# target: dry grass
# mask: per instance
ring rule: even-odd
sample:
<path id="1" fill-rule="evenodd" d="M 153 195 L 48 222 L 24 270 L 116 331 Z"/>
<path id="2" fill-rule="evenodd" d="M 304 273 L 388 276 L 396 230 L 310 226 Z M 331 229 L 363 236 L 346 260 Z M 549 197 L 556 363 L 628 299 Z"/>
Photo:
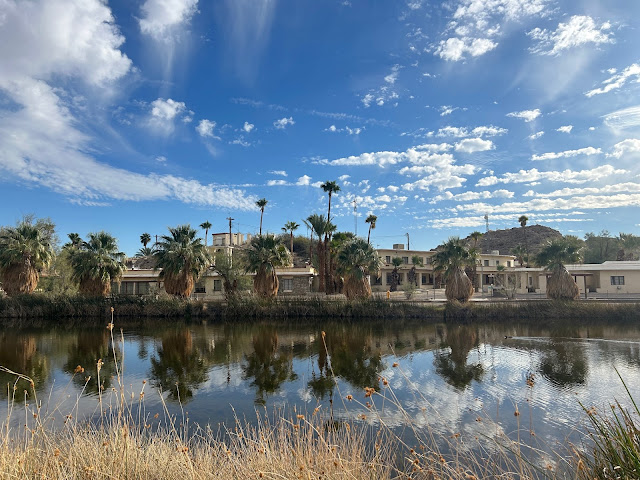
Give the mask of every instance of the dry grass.
<path id="1" fill-rule="evenodd" d="M 500 426 L 485 419 L 476 433 L 435 432 L 429 428 L 428 416 L 437 414 L 419 391 L 414 390 L 414 404 L 419 405 L 425 422 L 416 419 L 416 412 L 406 410 L 385 378 L 380 379 L 380 391 L 367 387 L 361 400 L 341 393 L 336 381 L 337 398 L 342 402 L 339 421 L 332 408 L 318 407 L 312 411 L 270 416 L 258 414 L 253 422 L 239 421 L 214 431 L 209 428 L 192 427 L 181 417 L 171 417 L 166 409 L 154 414 L 146 412 L 144 400 L 146 382 L 136 392 L 126 387 L 121 374 L 123 363 L 122 352 L 117 353 L 113 339 L 113 323 L 109 323 L 116 370 L 114 387 L 107 392 L 100 392 L 95 415 L 90 420 L 77 418 L 79 401 L 94 401 L 79 395 L 75 406 L 57 428 L 52 427 L 53 419 L 41 414 L 42 407 L 31 379 L 14 372 L 17 386 L 19 378 L 30 383 L 29 401 L 25 401 L 23 428 L 11 428 L 15 395 L 22 395 L 15 390 L 9 400 L 9 412 L 0 432 L 0 479 L 30 478 L 65 479 L 259 479 L 387 479 L 400 478 L 423 479 L 500 479 L 585 478 L 574 462 L 556 454 L 546 454 L 520 442 L 520 427 L 511 435 L 502 432 Z M 403 429 L 393 428 L 384 423 L 392 410 L 394 418 L 402 418 Z M 410 383 L 400 364 L 393 364 L 399 376 Z M 98 360 L 98 385 L 102 361 Z M 84 375 L 80 365 L 75 374 Z M 59 407 L 51 409 L 59 416 Z M 514 413 L 519 418 L 517 406 Z"/>

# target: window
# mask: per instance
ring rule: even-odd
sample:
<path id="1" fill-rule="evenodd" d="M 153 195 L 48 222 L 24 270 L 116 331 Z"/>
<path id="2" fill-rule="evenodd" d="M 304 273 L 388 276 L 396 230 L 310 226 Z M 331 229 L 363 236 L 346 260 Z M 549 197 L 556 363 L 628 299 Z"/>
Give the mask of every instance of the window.
<path id="1" fill-rule="evenodd" d="M 149 288 L 149 283 L 147 282 L 139 282 L 138 285 L 138 294 L 145 295 L 149 294 L 150 289 Z"/>
<path id="2" fill-rule="evenodd" d="M 625 284 L 624 280 L 624 276 L 612 276 L 610 277 L 611 281 L 611 285 L 623 285 Z"/>
<path id="3" fill-rule="evenodd" d="M 409 262 L 409 258 L 407 257 L 402 257 L 403 262 L 404 264 L 408 264 Z"/>
<path id="4" fill-rule="evenodd" d="M 206 293 L 206 291 L 204 281 L 200 281 L 196 283 L 194 292 L 197 293 Z"/>
<path id="5" fill-rule="evenodd" d="M 293 278 L 282 278 L 280 281 L 280 288 L 284 291 L 293 291 Z"/>
<path id="6" fill-rule="evenodd" d="M 506 265 L 507 267 L 511 267 L 511 261 L 506 261 Z"/>
<path id="7" fill-rule="evenodd" d="M 392 281 L 393 275 L 391 273 L 387 273 L 386 276 L 386 284 L 389 285 L 393 282 Z"/>
<path id="8" fill-rule="evenodd" d="M 374 279 L 374 285 L 382 285 L 382 277 L 380 276 L 376 276 Z"/>
<path id="9" fill-rule="evenodd" d="M 496 266 L 499 266 L 500 265 L 500 261 L 498 260 L 496 260 Z"/>
<path id="10" fill-rule="evenodd" d="M 431 265 L 433 263 L 432 258 L 433 257 L 426 257 L 426 265 Z"/>
<path id="11" fill-rule="evenodd" d="M 421 284 L 423 285 L 427 285 L 428 279 L 427 275 L 426 274 L 422 274 L 421 277 Z"/>
<path id="12" fill-rule="evenodd" d="M 218 292 L 222 291 L 222 280 L 218 279 L 214 279 L 213 284 L 213 288 L 214 292 Z"/>
<path id="13" fill-rule="evenodd" d="M 388 264 L 392 263 L 391 262 L 391 258 L 390 256 L 386 256 L 385 262 Z"/>
<path id="14" fill-rule="evenodd" d="M 489 260 L 484 260 L 484 266 L 488 267 L 489 265 Z"/>
<path id="15" fill-rule="evenodd" d="M 121 284 L 120 293 L 123 294 L 129 295 L 133 295 L 134 293 L 135 282 L 122 282 Z"/>
<path id="16" fill-rule="evenodd" d="M 398 283 L 399 285 L 403 283 L 404 277 L 404 273 L 399 273 L 398 276 Z"/>

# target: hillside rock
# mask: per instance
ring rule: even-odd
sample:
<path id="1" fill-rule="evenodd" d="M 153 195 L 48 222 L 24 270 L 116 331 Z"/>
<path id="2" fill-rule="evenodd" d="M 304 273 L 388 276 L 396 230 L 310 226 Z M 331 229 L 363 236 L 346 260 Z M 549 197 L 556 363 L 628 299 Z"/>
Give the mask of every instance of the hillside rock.
<path id="1" fill-rule="evenodd" d="M 478 247 L 483 254 L 488 254 L 495 250 L 504 255 L 509 255 L 514 248 L 518 245 L 524 245 L 525 241 L 524 233 L 522 227 L 514 227 L 514 228 L 502 230 L 492 230 L 483 233 L 478 242 Z M 550 240 L 562 237 L 562 234 L 558 231 L 549 227 L 541 225 L 525 226 L 528 250 L 531 255 L 538 253 L 543 246 Z M 473 246 L 473 239 L 468 236 L 465 240 L 469 246 Z"/>

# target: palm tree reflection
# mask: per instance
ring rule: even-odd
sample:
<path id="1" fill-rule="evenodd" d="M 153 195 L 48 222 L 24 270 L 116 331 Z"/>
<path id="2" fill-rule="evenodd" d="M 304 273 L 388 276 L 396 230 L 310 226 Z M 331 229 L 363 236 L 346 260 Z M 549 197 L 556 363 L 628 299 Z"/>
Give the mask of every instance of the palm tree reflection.
<path id="1" fill-rule="evenodd" d="M 446 326 L 444 330 L 440 328 L 438 332 L 441 342 L 440 347 L 436 352 L 434 358 L 434 364 L 436 368 L 436 372 L 443 377 L 445 381 L 454 387 L 461 390 L 465 389 L 473 380 L 477 381 L 481 379 L 484 372 L 483 366 L 480 363 L 467 365 L 467 357 L 470 350 L 478 345 L 479 341 L 478 327 L 474 326 Z M 446 347 L 450 347 L 450 352 L 446 351 Z"/>
<path id="2" fill-rule="evenodd" d="M 0 364 L 8 369 L 20 374 L 30 377 L 34 382 L 36 391 L 40 391 L 43 387 L 49 373 L 49 366 L 46 358 L 37 351 L 37 346 L 35 337 L 31 335 L 17 335 L 9 333 L 0 334 Z M 16 385 L 17 396 L 24 400 L 23 391 L 27 391 L 31 395 L 31 387 L 26 380 L 20 380 L 16 383 L 17 377 L 7 373 L 0 372 L 0 397 L 6 398 L 8 393 L 13 391 L 13 385 Z M 12 388 L 6 388 L 8 384 Z"/>

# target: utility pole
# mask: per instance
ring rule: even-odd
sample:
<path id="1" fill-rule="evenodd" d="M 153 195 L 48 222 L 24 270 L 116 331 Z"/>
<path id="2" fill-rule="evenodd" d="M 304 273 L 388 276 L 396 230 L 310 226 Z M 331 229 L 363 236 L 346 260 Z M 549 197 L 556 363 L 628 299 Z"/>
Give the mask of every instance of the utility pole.
<path id="1" fill-rule="evenodd" d="M 357 238 L 357 198 L 354 198 L 353 202 L 352 202 L 354 206 L 353 208 L 354 216 L 355 231 L 355 235 Z"/>
<path id="2" fill-rule="evenodd" d="M 407 250 L 410 250 L 410 239 L 408 231 L 405 235 L 406 235 L 407 239 Z"/>
<path id="3" fill-rule="evenodd" d="M 230 217 L 226 217 L 229 222 L 229 246 L 231 246 L 233 245 L 232 234 L 232 222 L 234 219 Z"/>

